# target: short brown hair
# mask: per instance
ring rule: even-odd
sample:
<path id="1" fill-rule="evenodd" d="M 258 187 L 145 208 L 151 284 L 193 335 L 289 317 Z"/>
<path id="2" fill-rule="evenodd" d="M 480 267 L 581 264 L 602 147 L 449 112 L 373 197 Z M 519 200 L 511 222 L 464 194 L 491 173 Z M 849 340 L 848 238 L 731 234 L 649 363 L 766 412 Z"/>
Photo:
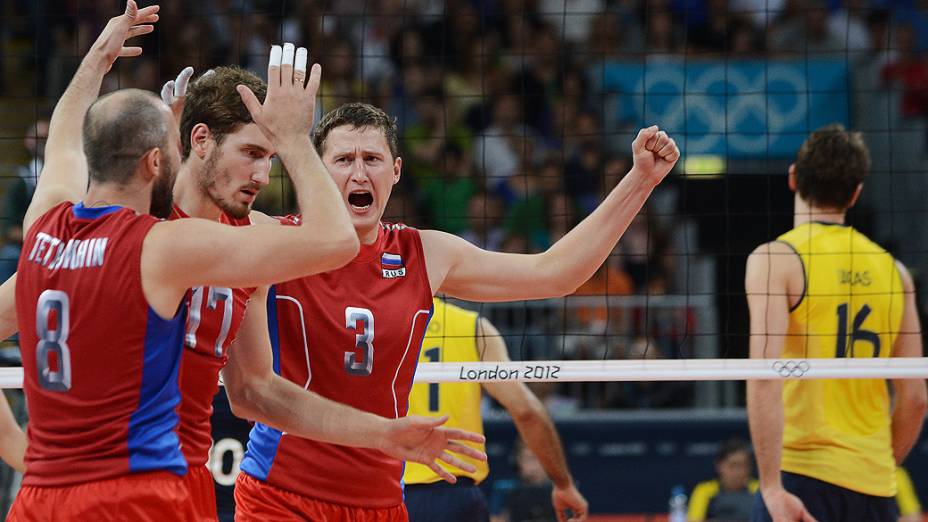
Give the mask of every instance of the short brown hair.
<path id="1" fill-rule="evenodd" d="M 251 89 L 262 104 L 267 92 L 267 84 L 251 72 L 235 66 L 223 66 L 213 69 L 213 73 L 202 76 L 189 86 L 181 118 L 180 129 L 183 159 L 188 158 L 191 148 L 190 135 L 193 127 L 200 123 L 207 125 L 217 143 L 221 143 L 226 135 L 237 131 L 240 127 L 251 123 L 253 119 L 236 89 L 236 85 L 243 85 Z"/>
<path id="2" fill-rule="evenodd" d="M 861 133 L 846 130 L 841 124 L 831 124 L 820 128 L 811 134 L 801 146 L 795 164 L 798 193 L 804 200 L 824 207 L 844 209 L 848 207 L 857 188 L 868 174 L 870 166 L 870 155 Z"/>
<path id="3" fill-rule="evenodd" d="M 334 128 L 349 125 L 354 129 L 374 128 L 379 130 L 383 133 L 393 157 L 398 157 L 398 144 L 396 119 L 387 115 L 382 109 L 366 103 L 355 102 L 342 105 L 324 115 L 313 133 L 313 143 L 321 156 L 328 135 Z"/>

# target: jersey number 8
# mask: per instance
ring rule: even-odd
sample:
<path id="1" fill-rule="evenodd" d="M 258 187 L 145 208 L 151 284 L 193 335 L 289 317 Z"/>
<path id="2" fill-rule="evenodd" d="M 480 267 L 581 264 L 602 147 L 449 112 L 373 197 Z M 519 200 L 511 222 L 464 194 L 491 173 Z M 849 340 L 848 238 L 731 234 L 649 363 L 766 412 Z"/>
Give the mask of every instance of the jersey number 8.
<path id="1" fill-rule="evenodd" d="M 42 388 L 51 391 L 68 391 L 71 387 L 71 369 L 70 352 L 67 342 L 69 331 L 69 298 L 66 293 L 58 290 L 44 290 L 38 299 L 36 317 L 36 325 L 38 340 L 36 348 L 36 364 L 38 381 Z M 57 364 L 57 370 L 51 370 L 50 365 L 50 354 L 54 354 Z M 49 321 L 54 311 L 56 325 L 54 329 L 49 328 Z"/>

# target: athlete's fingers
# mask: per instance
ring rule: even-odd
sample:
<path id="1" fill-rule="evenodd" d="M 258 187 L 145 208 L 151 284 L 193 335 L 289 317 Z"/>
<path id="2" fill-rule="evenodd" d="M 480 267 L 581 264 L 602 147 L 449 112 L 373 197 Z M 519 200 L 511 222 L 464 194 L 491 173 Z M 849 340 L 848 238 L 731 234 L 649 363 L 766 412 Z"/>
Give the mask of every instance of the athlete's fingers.
<path id="1" fill-rule="evenodd" d="M 280 71 L 282 48 L 277 45 L 272 45 L 270 52 L 268 70 L 268 84 L 269 88 L 279 86 L 280 84 Z"/>
<path id="2" fill-rule="evenodd" d="M 659 137 L 660 131 L 657 130 L 657 126 L 654 126 L 655 132 L 646 140 L 644 148 L 647 150 L 652 151 L 656 150 L 655 146 Z"/>
<path id="3" fill-rule="evenodd" d="M 129 18 L 133 25 L 143 23 L 151 23 L 157 21 L 159 18 L 158 12 L 160 9 L 160 5 L 153 5 L 151 6 L 147 6 L 135 12 L 135 15 Z M 128 16 L 128 3 L 127 5 L 127 18 Z"/>
<path id="4" fill-rule="evenodd" d="M 243 102 L 254 120 L 258 120 L 262 112 L 262 108 L 261 104 L 254 93 L 247 86 L 241 85 L 237 85 L 236 88 L 241 97 Z"/>
<path id="5" fill-rule="evenodd" d="M 142 54 L 142 47 L 122 47 L 118 53 L 118 57 L 131 57 L 138 56 Z"/>
<path id="6" fill-rule="evenodd" d="M 299 47 L 296 51 L 294 65 L 294 82 L 303 85 L 306 79 L 306 70 L 308 58 L 308 53 L 307 49 L 303 47 Z"/>
<path id="7" fill-rule="evenodd" d="M 445 428 L 443 429 L 448 439 L 460 441 L 467 441 L 479 443 L 484 443 L 486 439 L 483 435 L 455 428 Z"/>
<path id="8" fill-rule="evenodd" d="M 666 145 L 670 138 L 665 131 L 661 130 L 656 135 L 654 144 L 652 148 L 655 152 L 659 151 Z"/>
<path id="9" fill-rule="evenodd" d="M 292 43 L 284 43 L 282 50 L 282 55 L 280 73 L 281 76 L 280 80 L 282 86 L 289 86 L 293 84 L 293 71 L 295 48 Z"/>
<path id="10" fill-rule="evenodd" d="M 466 472 L 475 472 L 477 468 L 473 465 L 460 459 L 452 454 L 447 452 L 443 452 L 439 457 L 439 459 L 451 465 Z"/>
<path id="11" fill-rule="evenodd" d="M 163 86 L 160 93 L 162 100 L 165 104 L 169 106 L 173 104 L 174 98 L 174 80 L 168 80 Z"/>
<path id="12" fill-rule="evenodd" d="M 175 80 L 173 95 L 176 97 L 182 97 L 186 96 L 186 93 L 190 79 L 194 73 L 193 67 L 187 66 L 180 72 Z"/>
<path id="13" fill-rule="evenodd" d="M 449 442 L 447 450 L 455 453 L 469 457 L 473 459 L 484 461 L 488 459 L 485 453 L 472 447 L 455 442 Z"/>
<path id="14" fill-rule="evenodd" d="M 444 480 L 452 484 L 456 483 L 457 479 L 455 476 L 443 468 L 439 466 L 436 462 L 432 462 L 428 464 L 429 468 Z"/>
<path id="15" fill-rule="evenodd" d="M 315 97 L 321 83 L 321 72 L 322 68 L 320 64 L 316 63 L 311 66 L 308 79 L 306 83 L 306 91 L 311 95 Z"/>
<path id="16" fill-rule="evenodd" d="M 669 137 L 667 141 L 656 153 L 661 157 L 667 159 L 674 152 L 676 148 L 676 144 L 674 140 Z"/>
<path id="17" fill-rule="evenodd" d="M 149 24 L 143 24 L 134 26 L 127 31 L 126 39 L 131 38 L 150 33 L 154 30 L 154 26 Z"/>
<path id="18" fill-rule="evenodd" d="M 646 142 L 656 133 L 658 129 L 656 125 L 641 129 L 632 144 L 633 153 L 638 153 L 644 150 Z"/>

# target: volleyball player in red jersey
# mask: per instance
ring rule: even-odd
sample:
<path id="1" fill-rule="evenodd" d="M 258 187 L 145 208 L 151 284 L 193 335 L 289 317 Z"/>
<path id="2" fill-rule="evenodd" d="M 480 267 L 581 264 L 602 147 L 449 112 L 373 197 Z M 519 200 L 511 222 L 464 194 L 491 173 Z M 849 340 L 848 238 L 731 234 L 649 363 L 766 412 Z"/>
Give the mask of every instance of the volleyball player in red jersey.
<path id="1" fill-rule="evenodd" d="M 164 215 L 170 210 L 171 190 L 180 160 L 178 132 L 171 113 L 154 94 L 136 90 L 118 91 L 95 101 L 103 78 L 117 57 L 141 54 L 141 48 L 124 46 L 125 39 L 150 32 L 159 7 L 139 8 L 130 0 L 124 14 L 109 21 L 57 105 L 51 123 L 44 170 L 24 221 L 24 247 L 15 282 L 16 314 L 21 337 L 26 396 L 31 414 L 24 481 L 7 520 L 193 520 L 187 490 L 181 478 L 187 467 L 176 437 L 177 378 L 186 309 L 182 302 L 189 288 L 199 285 L 248 287 L 340 266 L 357 252 L 357 239 L 335 188 L 307 137 L 315 95 L 293 80 L 292 66 L 272 66 L 267 97 L 262 106 L 244 86 L 237 89 L 251 104 L 253 117 L 289 170 L 302 208 L 310 209 L 318 223 L 296 228 L 265 225 L 230 227 L 195 219 L 161 222 L 147 212 Z"/>
<path id="2" fill-rule="evenodd" d="M 183 159 L 174 189 L 174 205 L 171 219 L 199 217 L 234 226 L 276 221 L 250 208 L 257 194 L 268 181 L 274 147 L 257 126 L 236 90 L 236 85 L 246 85 L 260 101 L 265 98 L 266 84 L 254 75 L 236 67 L 219 67 L 168 97 L 164 96 L 171 84 L 166 85 L 162 96 L 179 118 Z M 217 520 L 214 479 L 206 466 L 212 441 L 210 420 L 213 398 L 217 392 L 219 375 L 227 359 L 227 349 L 236 335 L 253 288 L 197 287 L 188 295 L 189 308 L 180 374 L 181 403 L 178 411 L 180 418 L 178 434 L 189 469 L 185 479 L 198 520 Z M 305 391 L 271 373 L 252 386 L 262 391 L 249 397 L 251 405 L 268 412 L 268 422 L 301 436 L 364 446 L 391 446 L 388 450 L 398 458 L 414 459 L 430 465 L 448 447 L 457 447 L 456 439 L 473 440 L 478 436 L 459 431 L 437 428 L 439 422 L 425 418 L 412 418 L 396 421 L 354 411 Z M 294 54 L 293 45 L 285 44 L 281 51 L 285 63 Z M 297 53 L 296 74 L 306 69 L 301 48 Z M 306 88 L 313 91 L 318 86 L 318 73 Z M 189 78 L 193 70 L 187 69 L 180 74 Z M 340 422 L 323 422 L 331 418 Z"/>
<path id="3" fill-rule="evenodd" d="M 274 371 L 297 384 L 340 402 L 385 416 L 405 416 L 419 349 L 430 316 L 432 295 L 439 292 L 474 301 L 499 301 L 547 298 L 569 294 L 589 278 L 604 261 L 654 188 L 674 166 L 680 154 L 673 140 L 655 126 L 641 130 L 632 145 L 634 166 L 601 205 L 589 216 L 543 254 L 519 255 L 484 251 L 453 235 L 435 231 L 421 231 L 380 221 L 393 187 L 400 179 L 402 160 L 398 155 L 395 123 L 379 108 L 354 102 L 326 114 L 314 132 L 314 141 L 349 210 L 362 247 L 356 259 L 340 269 L 275 285 L 268 298 L 268 309 L 250 305 L 225 372 L 231 403 L 244 416 L 258 421 L 252 431 L 235 490 L 237 520 L 406 521 L 401 480 L 404 463 L 377 452 L 307 440 L 263 424 L 263 414 L 244 403 L 250 373 Z M 271 345 L 272 355 L 259 356 L 267 351 L 237 351 L 239 344 Z M 261 329 L 267 320 L 271 332 Z"/>

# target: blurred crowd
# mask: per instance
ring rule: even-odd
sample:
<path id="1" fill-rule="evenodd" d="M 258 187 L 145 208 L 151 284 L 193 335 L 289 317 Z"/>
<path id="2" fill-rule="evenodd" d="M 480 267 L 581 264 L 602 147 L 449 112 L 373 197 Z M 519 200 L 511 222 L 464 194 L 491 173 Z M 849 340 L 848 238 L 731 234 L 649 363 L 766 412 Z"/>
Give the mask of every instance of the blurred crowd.
<path id="1" fill-rule="evenodd" d="M 448 231 L 488 249 L 525 253 L 544 251 L 590 212 L 631 167 L 629 140 L 613 138 L 617 131 L 628 132 L 632 122 L 615 122 L 607 108 L 611 94 L 602 92 L 597 72 L 603 63 L 614 60 L 745 59 L 774 56 L 836 55 L 877 70 L 883 85 L 903 90 L 899 111 L 908 118 L 928 116 L 928 2 L 921 0 L 370 0 L 205 0 L 194 2 L 163 0 L 156 36 L 144 39 L 145 55 L 119 64 L 104 88 L 137 87 L 156 91 L 186 65 L 202 72 L 215 65 L 238 64 L 263 76 L 271 43 L 299 41 L 322 66 L 321 111 L 355 100 L 372 102 L 398 118 L 405 172 L 385 219 Z M 11 0 L 0 9 L 0 91 L 16 104 L 27 98 L 30 107 L 18 131 L 24 147 L 0 153 L 5 192 L 0 225 L 0 277 L 15 269 L 22 217 L 41 165 L 48 114 L 93 38 L 116 8 L 117 1 Z M 590 305 L 534 321 L 522 331 L 547 340 L 510 347 L 514 357 L 600 358 L 692 356 L 682 348 L 691 311 L 685 307 L 649 316 L 640 309 Z M 584 296 L 687 294 L 686 263 L 697 247 L 686 238 L 692 226 L 679 211 L 679 180 L 668 179 L 631 227 L 609 260 L 578 293 Z M 667 398 L 640 388 L 645 384 L 595 391 L 562 390 L 581 407 L 680 407 L 681 393 Z M 292 198 L 281 175 L 263 193 L 257 206 L 274 214 L 292 210 Z"/>

